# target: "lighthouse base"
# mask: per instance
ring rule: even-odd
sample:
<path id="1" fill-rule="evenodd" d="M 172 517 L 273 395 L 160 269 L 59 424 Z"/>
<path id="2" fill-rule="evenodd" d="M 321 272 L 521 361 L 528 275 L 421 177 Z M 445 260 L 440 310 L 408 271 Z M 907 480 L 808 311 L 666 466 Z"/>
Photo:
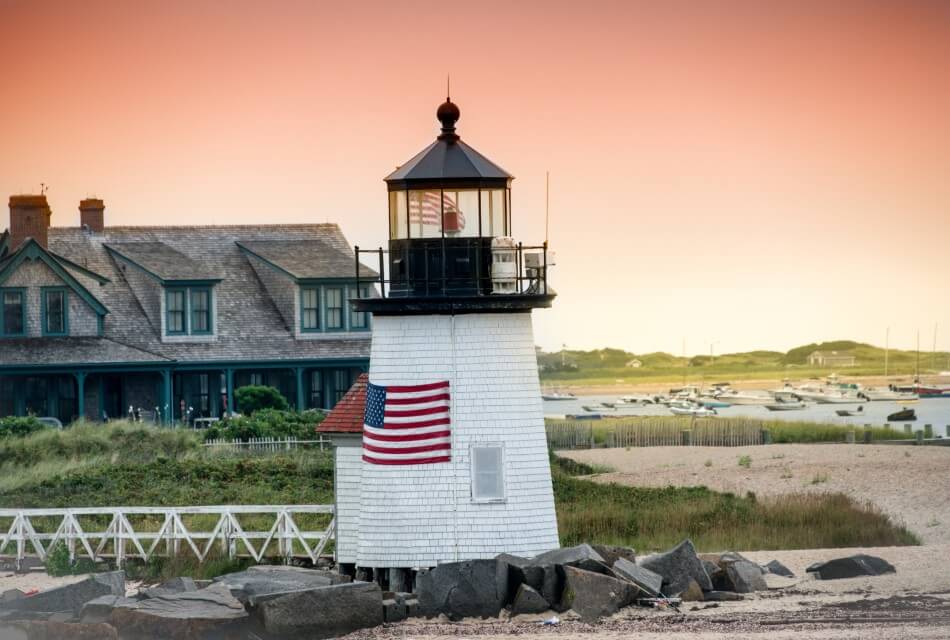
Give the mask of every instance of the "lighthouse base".
<path id="1" fill-rule="evenodd" d="M 347 504 L 338 504 L 338 512 L 347 516 L 345 525 L 338 530 L 338 560 L 369 568 L 422 568 L 459 560 L 489 558 L 504 552 L 530 557 L 558 546 L 558 534 L 530 312 L 445 315 L 378 316 L 374 322 L 369 381 L 378 385 L 412 385 L 448 380 L 451 388 L 451 462 L 413 465 L 379 465 L 357 460 L 353 449 L 343 454 L 348 464 L 336 472 L 351 476 L 345 480 Z"/>

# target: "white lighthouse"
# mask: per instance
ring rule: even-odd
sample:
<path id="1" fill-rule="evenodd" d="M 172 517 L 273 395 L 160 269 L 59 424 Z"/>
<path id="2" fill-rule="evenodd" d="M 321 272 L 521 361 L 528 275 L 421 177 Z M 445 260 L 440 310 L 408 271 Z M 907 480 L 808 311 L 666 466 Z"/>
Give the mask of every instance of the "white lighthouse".
<path id="1" fill-rule="evenodd" d="M 357 251 L 357 259 L 379 264 L 378 295 L 351 300 L 354 310 L 373 313 L 373 336 L 362 435 L 337 453 L 350 463 L 336 468 L 345 489 L 338 489 L 338 561 L 376 570 L 423 568 L 458 560 L 488 558 L 504 552 L 530 557 L 559 545 L 532 325 L 532 309 L 550 307 L 555 294 L 547 286 L 547 246 L 526 247 L 512 239 L 511 176 L 461 140 L 454 129 L 461 112 L 449 98 L 436 112 L 442 126 L 438 139 L 387 177 L 389 250 Z"/>

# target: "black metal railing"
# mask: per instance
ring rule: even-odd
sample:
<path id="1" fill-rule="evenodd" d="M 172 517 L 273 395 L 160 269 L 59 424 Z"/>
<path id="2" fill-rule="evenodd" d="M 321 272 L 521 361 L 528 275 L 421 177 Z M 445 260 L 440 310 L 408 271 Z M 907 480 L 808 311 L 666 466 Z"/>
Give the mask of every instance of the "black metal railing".
<path id="1" fill-rule="evenodd" d="M 540 245 L 524 245 L 519 243 L 510 247 L 491 247 L 491 238 L 474 238 L 449 243 L 435 237 L 431 242 L 417 240 L 392 242 L 389 248 L 363 249 L 355 246 L 355 263 L 358 297 L 364 297 L 361 285 L 372 284 L 378 286 L 379 291 L 370 297 L 395 298 L 426 297 L 532 295 L 548 296 L 548 248 L 546 242 Z M 367 276 L 361 259 L 368 259 L 367 266 L 374 263 L 379 275 Z M 496 258 L 511 258 L 497 263 Z"/>

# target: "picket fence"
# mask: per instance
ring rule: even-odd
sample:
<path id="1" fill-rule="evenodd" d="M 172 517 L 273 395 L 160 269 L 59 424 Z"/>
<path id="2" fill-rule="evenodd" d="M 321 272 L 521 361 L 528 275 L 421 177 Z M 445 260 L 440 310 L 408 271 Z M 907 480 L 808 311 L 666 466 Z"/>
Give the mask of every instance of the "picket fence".
<path id="1" fill-rule="evenodd" d="M 617 447 L 684 446 L 745 446 L 762 444 L 767 441 L 768 435 L 762 421 L 742 418 L 695 418 L 640 417 L 628 419 L 615 419 L 599 421 L 549 421 L 546 426 L 549 447 L 556 450 L 592 448 L 596 446 Z"/>
<path id="2" fill-rule="evenodd" d="M 174 556 L 191 553 L 202 563 L 218 543 L 222 555 L 230 557 L 252 557 L 257 563 L 267 558 L 278 558 L 288 562 L 295 557 L 305 557 L 315 562 L 335 534 L 334 505 L 304 505 L 264 506 L 230 505 L 226 506 L 165 507 L 100 507 L 61 509 L 0 509 L 0 521 L 12 520 L 6 534 L 0 538 L 0 557 L 13 557 L 19 569 L 28 556 L 36 556 L 43 562 L 56 544 L 65 544 L 71 560 L 84 557 L 94 561 L 112 559 L 119 568 L 130 557 L 146 561 L 155 555 Z M 317 531 L 302 529 L 297 520 L 308 514 L 324 514 L 329 524 Z M 257 530 L 244 529 L 263 522 L 271 525 Z M 104 531 L 92 530 L 108 519 L 109 525 Z M 216 523 L 210 531 L 205 528 L 212 520 Z M 6 548 L 13 546 L 13 553 L 5 554 Z"/>
<path id="3" fill-rule="evenodd" d="M 332 448 L 331 440 L 321 436 L 316 439 L 299 439 L 294 437 L 278 438 L 269 437 L 253 438 L 246 440 L 239 440 L 215 439 L 207 441 L 202 445 L 216 451 L 225 450 L 246 451 L 258 453 L 277 452 L 307 447 L 319 448 L 321 451 Z"/>

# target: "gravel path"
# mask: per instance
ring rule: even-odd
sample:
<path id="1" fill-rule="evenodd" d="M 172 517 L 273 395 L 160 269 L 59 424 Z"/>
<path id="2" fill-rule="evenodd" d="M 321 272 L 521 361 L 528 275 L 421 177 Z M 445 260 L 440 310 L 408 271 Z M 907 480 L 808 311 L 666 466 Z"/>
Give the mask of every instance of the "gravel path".
<path id="1" fill-rule="evenodd" d="M 687 486 L 704 485 L 712 489 L 742 494 L 751 491 L 759 495 L 775 495 L 799 492 L 840 492 L 862 501 L 869 501 L 917 534 L 925 544 L 950 543 L 950 447 L 918 447 L 887 445 L 790 445 L 782 444 L 750 447 L 661 447 L 618 449 L 599 449 L 561 453 L 578 461 L 607 466 L 614 471 L 592 477 L 595 481 L 641 486 Z M 747 468 L 738 464 L 742 455 L 751 457 L 751 465 Z"/>

